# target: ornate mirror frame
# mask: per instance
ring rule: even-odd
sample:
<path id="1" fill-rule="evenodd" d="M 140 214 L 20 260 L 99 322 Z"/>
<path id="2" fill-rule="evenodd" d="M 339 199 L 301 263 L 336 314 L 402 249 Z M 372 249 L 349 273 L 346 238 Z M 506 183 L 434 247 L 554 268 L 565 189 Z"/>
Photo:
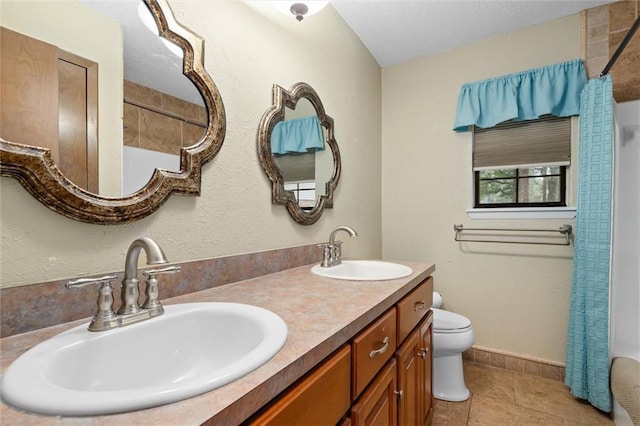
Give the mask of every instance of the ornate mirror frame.
<path id="1" fill-rule="evenodd" d="M 204 46 L 201 38 L 177 22 L 166 0 L 145 0 L 158 26 L 160 35 L 170 40 L 184 50 L 183 73 L 189 78 L 202 94 L 207 110 L 208 126 L 199 142 L 187 148 L 182 148 L 180 158 L 181 168 L 179 172 L 156 169 L 147 185 L 132 195 L 121 198 L 103 197 L 81 189 L 63 175 L 52 159 L 49 149 L 15 143 L 0 139 L 0 175 L 16 178 L 32 196 L 51 209 L 69 218 L 95 224 L 120 224 L 140 219 L 156 211 L 173 192 L 191 195 L 200 195 L 202 164 L 212 159 L 219 151 L 224 140 L 226 123 L 224 107 L 218 89 L 204 67 Z"/>
<path id="2" fill-rule="evenodd" d="M 319 96 L 311 86 L 302 82 L 294 84 L 288 91 L 274 83 L 272 91 L 273 105 L 262 117 L 259 125 L 258 140 L 258 154 L 260 163 L 272 183 L 272 204 L 285 205 L 289 213 L 296 222 L 305 225 L 311 225 L 318 221 L 325 208 L 333 208 L 333 195 L 341 174 L 341 160 L 338 145 L 334 137 L 334 123 L 332 118 L 326 114 Z M 316 205 L 308 211 L 301 208 L 292 191 L 284 190 L 284 181 L 282 172 L 276 164 L 271 148 L 271 136 L 276 123 L 285 120 L 285 108 L 295 109 L 297 102 L 303 98 L 307 99 L 314 107 L 321 126 L 327 130 L 326 141 L 331 149 L 333 158 L 333 172 L 331 177 L 325 185 L 325 194 L 316 197 Z"/>

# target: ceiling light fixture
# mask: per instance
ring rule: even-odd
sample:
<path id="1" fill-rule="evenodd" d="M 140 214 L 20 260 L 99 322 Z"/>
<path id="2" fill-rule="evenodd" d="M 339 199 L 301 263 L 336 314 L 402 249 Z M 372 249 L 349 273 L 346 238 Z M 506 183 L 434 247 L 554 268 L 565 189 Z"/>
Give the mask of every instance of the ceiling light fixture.
<path id="1" fill-rule="evenodd" d="M 273 1 L 272 3 L 275 8 L 282 13 L 288 16 L 294 15 L 297 21 L 301 21 L 306 17 L 313 15 L 323 9 L 328 3 L 328 1 L 308 1 L 304 2 L 300 1 Z"/>
<path id="2" fill-rule="evenodd" d="M 308 13 L 308 7 L 303 3 L 294 3 L 290 8 L 291 13 L 295 15 L 298 21 L 302 21 L 305 14 Z"/>

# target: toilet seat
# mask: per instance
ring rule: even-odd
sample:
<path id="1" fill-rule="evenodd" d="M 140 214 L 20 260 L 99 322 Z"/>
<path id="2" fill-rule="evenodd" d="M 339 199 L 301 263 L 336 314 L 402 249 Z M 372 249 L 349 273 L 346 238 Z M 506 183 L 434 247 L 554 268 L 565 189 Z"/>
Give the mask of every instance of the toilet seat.
<path id="1" fill-rule="evenodd" d="M 443 333 L 459 333 L 467 331 L 471 328 L 471 321 L 464 316 L 456 313 L 435 308 L 432 308 L 433 314 L 433 328 L 434 332 Z"/>

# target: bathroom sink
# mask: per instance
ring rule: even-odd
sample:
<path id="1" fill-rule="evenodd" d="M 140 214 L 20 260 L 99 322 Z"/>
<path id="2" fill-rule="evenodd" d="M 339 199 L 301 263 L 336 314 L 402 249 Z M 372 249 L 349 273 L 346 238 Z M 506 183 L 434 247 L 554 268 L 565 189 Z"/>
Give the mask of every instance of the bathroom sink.
<path id="1" fill-rule="evenodd" d="M 2 379 L 2 396 L 5 402 L 25 411 L 45 414 L 66 416 L 107 414 L 141 409 L 173 402 L 201 394 L 229 383 L 254 370 L 266 362 L 281 349 L 287 339 L 287 326 L 279 316 L 265 309 L 250 305 L 230 303 L 194 303 L 166 306 L 164 315 L 132 325 L 104 332 L 90 332 L 85 325 L 71 329 L 41 343 L 25 353 L 10 366 Z"/>
<path id="2" fill-rule="evenodd" d="M 311 270 L 314 274 L 325 277 L 344 280 L 366 281 L 385 280 L 395 279 L 405 277 L 412 274 L 413 270 L 407 266 L 391 262 L 367 260 L 343 260 L 341 264 L 330 267 L 323 267 L 319 265 L 313 266 Z"/>

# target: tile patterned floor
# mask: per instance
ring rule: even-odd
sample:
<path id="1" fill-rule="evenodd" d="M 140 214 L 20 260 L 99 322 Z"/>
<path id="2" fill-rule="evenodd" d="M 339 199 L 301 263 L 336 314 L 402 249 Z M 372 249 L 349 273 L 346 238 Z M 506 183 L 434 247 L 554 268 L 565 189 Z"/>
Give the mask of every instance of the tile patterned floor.
<path id="1" fill-rule="evenodd" d="M 608 416 L 589 405 L 581 402 L 573 397 L 566 386 L 561 382 L 527 374 L 510 371 L 471 362 L 465 361 L 464 368 L 466 382 L 472 395 L 467 401 L 456 403 L 436 400 L 432 426 L 503 426 L 545 425 L 543 426 L 615 425 Z"/>

